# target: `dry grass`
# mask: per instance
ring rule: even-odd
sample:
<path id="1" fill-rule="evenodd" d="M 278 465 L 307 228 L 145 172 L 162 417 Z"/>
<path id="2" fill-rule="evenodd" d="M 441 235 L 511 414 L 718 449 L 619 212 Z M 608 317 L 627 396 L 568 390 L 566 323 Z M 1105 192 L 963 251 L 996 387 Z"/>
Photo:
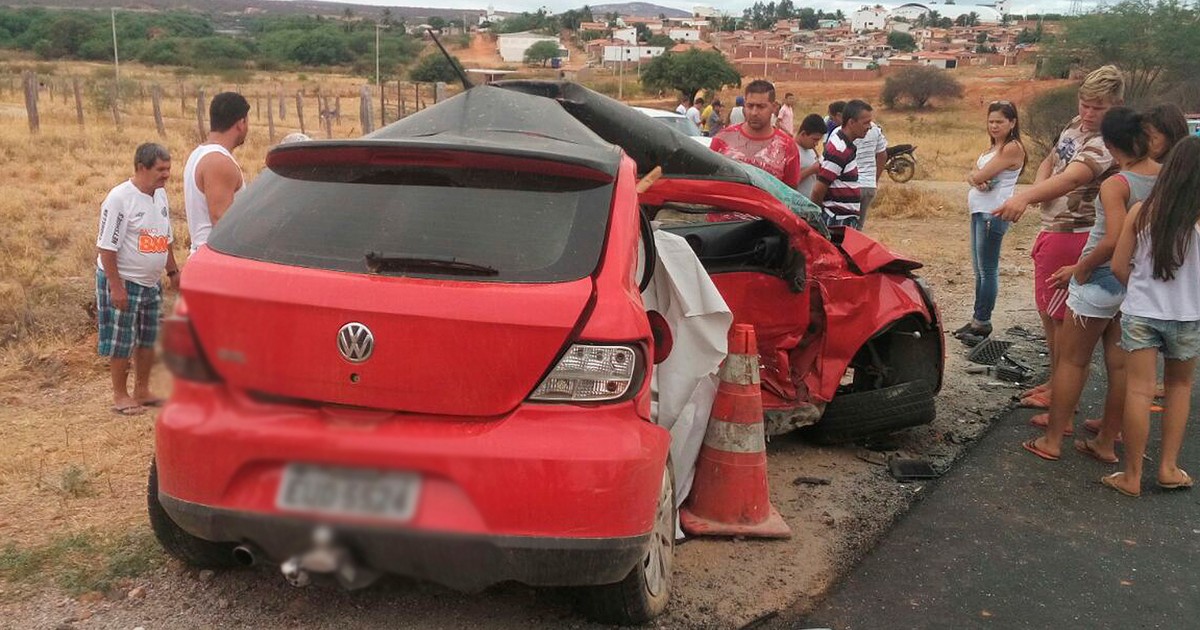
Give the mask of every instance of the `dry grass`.
<path id="1" fill-rule="evenodd" d="M 7 167 L 0 170 L 0 286 L 0 427 L 5 439 L 0 442 L 0 538 L 8 545 L 0 554 L 0 580 L 22 579 L 61 565 L 60 585 L 84 574 L 75 590 L 124 573 L 123 565 L 112 568 L 111 559 L 133 553 L 132 567 L 146 564 L 139 545 L 114 536 L 117 531 L 145 532 L 145 476 L 153 448 L 153 416 L 127 418 L 110 414 L 106 366 L 94 356 L 95 336 L 86 308 L 93 300 L 94 244 L 99 204 L 109 189 L 130 175 L 135 145 L 157 139 L 149 99 L 126 102 L 123 127 L 118 131 L 107 113 L 88 109 L 86 128 L 75 126 L 74 103 L 42 93 L 42 133 L 32 136 L 27 129 L 21 94 L 10 92 L 0 82 L 0 153 Z M 982 142 L 974 105 L 962 104 L 956 108 L 917 115 L 881 111 L 881 118 L 892 140 L 918 143 L 922 167 L 917 176 L 960 179 Z M 948 250 L 926 236 L 962 223 L 961 195 L 914 185 L 885 185 L 881 189 L 874 215 L 881 220 L 873 233 L 911 255 L 943 257 Z M 176 76 L 128 66 L 122 76 L 142 81 L 159 82 L 169 91 L 164 103 L 168 136 L 162 140 L 174 153 L 175 174 L 168 187 L 180 252 L 187 239 L 181 197 L 181 170 L 196 141 L 194 96 L 180 112 Z M 334 75 L 258 75 L 243 88 L 254 105 L 255 89 L 279 85 L 289 94 L 317 87 L 352 93 L 359 85 L 353 78 Z M 872 97 L 879 86 L 848 84 L 840 86 L 794 86 L 803 101 L 799 111 L 822 111 L 829 95 Z M 254 111 L 248 143 L 236 152 L 249 180 L 257 174 L 269 145 L 265 117 Z M 336 137 L 357 137 L 357 98 L 342 97 L 344 122 L 333 129 Z M 87 64 L 43 64 L 39 72 L 90 77 L 98 68 Z M 203 85 L 208 95 L 238 87 L 215 77 L 188 77 L 188 86 Z M 287 120 L 277 121 L 277 137 L 299 130 L 291 100 Z M 155 391 L 166 394 L 170 383 L 161 367 L 154 374 Z M 306 103 L 310 133 L 318 126 L 312 99 Z M 945 260 L 946 265 L 961 265 L 961 260 Z"/>

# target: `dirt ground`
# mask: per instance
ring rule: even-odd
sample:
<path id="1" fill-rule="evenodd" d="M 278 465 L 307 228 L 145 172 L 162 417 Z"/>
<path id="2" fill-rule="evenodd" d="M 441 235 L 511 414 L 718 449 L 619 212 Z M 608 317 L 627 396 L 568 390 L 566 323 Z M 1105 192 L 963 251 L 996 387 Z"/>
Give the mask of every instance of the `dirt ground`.
<path id="1" fill-rule="evenodd" d="M 429 584 L 389 577 L 367 590 L 349 593 L 322 581 L 305 590 L 291 589 L 272 566 L 224 573 L 197 572 L 165 558 L 145 535 L 144 472 L 152 451 L 152 418 L 119 418 L 107 412 L 105 373 L 98 364 L 71 382 L 57 377 L 68 364 L 87 364 L 86 347 L 79 357 L 46 356 L 27 370 L 31 380 L 0 382 L 0 424 L 10 439 L 25 440 L 31 453 L 17 464 L 0 464 L 0 489 L 22 487 L 23 492 L 0 491 L 0 540 L 34 545 L 53 540 L 55 533 L 85 529 L 106 537 L 141 536 L 150 569 L 114 580 L 107 589 L 71 597 L 61 581 L 0 579 L 0 626 L 25 628 L 296 627 L 474 628 L 597 627 L 572 613 L 570 593 L 506 585 L 470 596 Z M 922 483 L 897 483 L 858 446 L 816 447 L 791 435 L 774 439 L 768 447 L 772 499 L 794 531 L 791 541 L 691 540 L 678 547 L 673 600 L 668 613 L 653 625 L 662 628 L 737 628 L 780 609 L 809 609 L 923 491 Z M 964 183 L 915 181 L 905 185 L 882 184 L 880 198 L 909 199 L 937 205 L 914 218 L 894 209 L 873 217 L 867 231 L 895 249 L 927 263 L 921 273 L 932 287 L 948 330 L 956 328 L 970 316 L 973 289 Z M 965 373 L 965 349 L 949 338 L 945 384 L 938 398 L 938 417 L 934 424 L 900 433 L 883 449 L 929 460 L 940 471 L 948 467 L 1010 401 L 1016 387 Z M 1011 230 L 1004 246 L 1000 297 L 994 320 L 998 332 L 1017 325 L 1033 331 L 1038 322 L 1031 301 L 1031 264 L 1027 255 L 1038 226 L 1028 219 Z M 73 492 L 64 473 L 45 463 L 63 461 L 64 452 L 91 471 L 86 492 Z M 795 482 L 800 476 L 828 481 L 827 485 Z M 160 369 L 155 381 L 164 392 L 168 381 Z"/>

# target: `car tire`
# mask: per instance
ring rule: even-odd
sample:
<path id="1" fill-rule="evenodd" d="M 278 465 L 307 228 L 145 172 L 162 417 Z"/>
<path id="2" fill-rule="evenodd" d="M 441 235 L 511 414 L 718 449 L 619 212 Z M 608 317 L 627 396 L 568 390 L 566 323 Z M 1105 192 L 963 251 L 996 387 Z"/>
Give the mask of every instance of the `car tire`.
<path id="1" fill-rule="evenodd" d="M 671 590 L 677 511 L 675 507 L 675 485 L 670 461 L 668 459 L 658 500 L 649 548 L 644 559 L 619 583 L 581 588 L 577 602 L 579 611 L 594 622 L 622 625 L 637 625 L 645 623 L 663 613 L 668 605 Z"/>
<path id="2" fill-rule="evenodd" d="M 151 526 L 156 538 L 167 553 L 188 565 L 198 568 L 211 569 L 221 569 L 239 567 L 233 552 L 236 545 L 232 543 L 219 543 L 205 540 L 187 533 L 174 522 L 163 507 L 158 497 L 158 485 L 156 463 L 152 461 L 148 477 L 147 498 L 148 513 Z"/>
<path id="3" fill-rule="evenodd" d="M 832 444 L 855 441 L 931 422 L 937 413 L 932 385 L 927 380 L 916 380 L 879 389 L 841 394 L 828 404 L 820 421 L 802 430 L 805 437 L 820 444 Z"/>

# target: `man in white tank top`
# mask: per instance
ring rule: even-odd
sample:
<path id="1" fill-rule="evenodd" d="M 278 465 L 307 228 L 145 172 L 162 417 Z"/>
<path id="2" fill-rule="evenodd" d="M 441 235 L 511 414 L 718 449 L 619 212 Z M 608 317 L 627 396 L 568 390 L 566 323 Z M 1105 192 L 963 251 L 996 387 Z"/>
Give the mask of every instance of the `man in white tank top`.
<path id="1" fill-rule="evenodd" d="M 242 95 L 232 92 L 216 94 L 209 106 L 210 131 L 206 141 L 193 151 L 186 163 L 183 176 L 184 202 L 191 242 L 190 251 L 194 252 L 207 242 L 210 231 L 232 204 L 235 193 L 244 186 L 244 178 L 240 167 L 231 152 L 244 143 L 248 133 L 248 114 L 251 106 Z"/>

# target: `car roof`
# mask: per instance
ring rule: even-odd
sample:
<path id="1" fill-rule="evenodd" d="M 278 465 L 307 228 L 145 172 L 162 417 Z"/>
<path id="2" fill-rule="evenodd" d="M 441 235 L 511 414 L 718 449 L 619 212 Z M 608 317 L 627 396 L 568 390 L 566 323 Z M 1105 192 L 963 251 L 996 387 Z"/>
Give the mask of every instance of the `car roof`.
<path id="1" fill-rule="evenodd" d="M 598 135 L 552 100 L 512 90 L 481 84 L 432 107 L 415 113 L 365 136 L 366 141 L 388 141 L 388 145 L 396 145 L 435 149 L 469 150 L 531 157 L 578 164 L 612 175 L 616 174 L 621 158 L 621 150 Z"/>

